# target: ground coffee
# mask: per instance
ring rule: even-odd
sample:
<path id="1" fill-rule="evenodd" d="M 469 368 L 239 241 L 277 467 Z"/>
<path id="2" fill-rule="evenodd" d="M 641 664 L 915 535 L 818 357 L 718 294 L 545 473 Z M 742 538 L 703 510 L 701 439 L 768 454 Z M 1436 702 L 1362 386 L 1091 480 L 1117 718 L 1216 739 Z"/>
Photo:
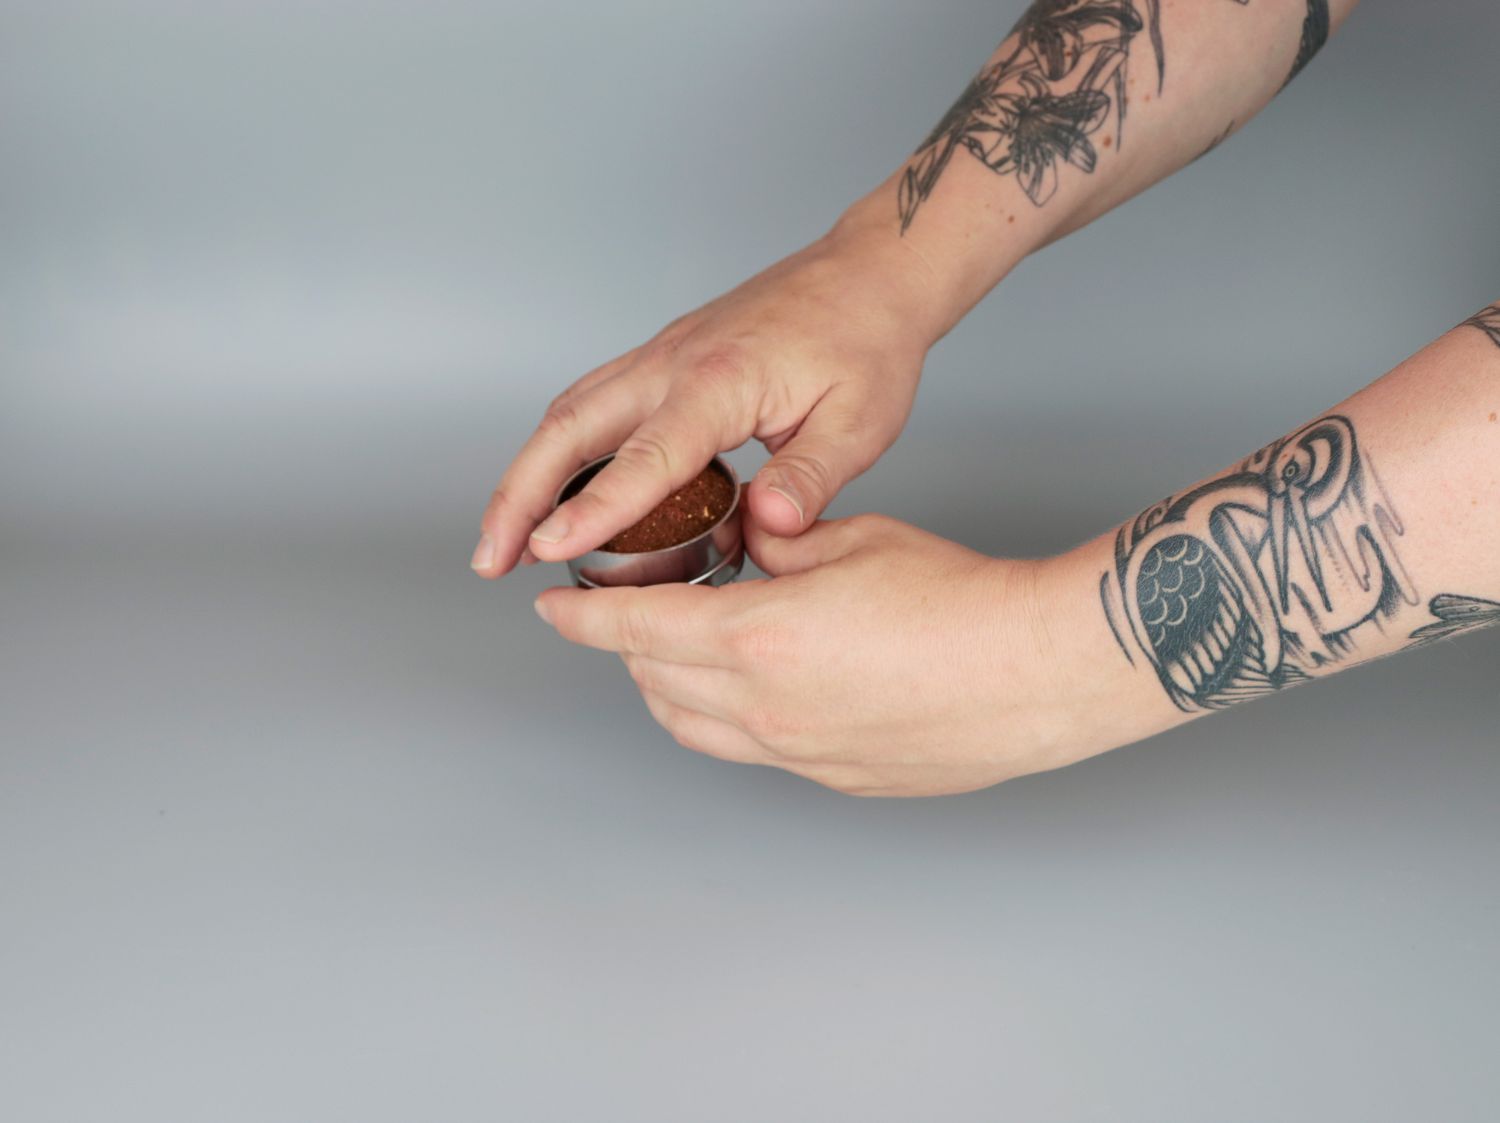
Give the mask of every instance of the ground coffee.
<path id="1" fill-rule="evenodd" d="M 734 499 L 734 485 L 728 477 L 712 463 L 685 486 L 673 493 L 640 521 L 613 537 L 600 548 L 612 553 L 638 553 L 668 548 L 690 540 L 717 523 L 731 507 Z"/>

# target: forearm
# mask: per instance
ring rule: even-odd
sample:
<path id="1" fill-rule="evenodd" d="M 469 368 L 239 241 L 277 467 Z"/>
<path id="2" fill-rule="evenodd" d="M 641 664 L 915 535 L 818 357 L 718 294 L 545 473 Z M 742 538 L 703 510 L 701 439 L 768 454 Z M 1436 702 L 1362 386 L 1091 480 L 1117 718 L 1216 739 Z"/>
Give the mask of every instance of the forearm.
<path id="1" fill-rule="evenodd" d="M 1359 394 L 1218 475 L 1151 508 L 1113 533 L 1047 562 L 991 558 L 878 515 L 819 522 L 794 538 L 772 534 L 755 517 L 744 521 L 746 551 L 771 579 L 728 586 L 665 585 L 642 589 L 550 590 L 537 610 L 568 639 L 621 653 L 653 714 L 683 745 L 730 760 L 779 766 L 843 791 L 885 795 L 931 795 L 974 790 L 1015 776 L 1064 765 L 1203 714 L 1424 642 L 1500 620 L 1500 305 L 1447 335 Z"/>
<path id="2" fill-rule="evenodd" d="M 1087 752 L 1137 739 L 1177 722 L 1500 619 L 1500 308 L 1497 304 L 1449 333 L 1341 405 L 1208 481 L 1159 503 L 1119 529 L 1042 566 L 1038 597 L 1042 633 L 1066 681 L 1080 685 L 1078 739 Z"/>
<path id="3" fill-rule="evenodd" d="M 939 311 L 931 326 L 934 337 L 947 330 L 1027 254 L 1077 228 L 1196 158 L 1254 116 L 1319 47 L 1357 0 L 1207 0 L 1174 6 L 1154 0 L 1037 0 L 932 133 L 901 168 L 842 217 L 836 231 L 876 242 L 900 240 L 919 260 Z"/>

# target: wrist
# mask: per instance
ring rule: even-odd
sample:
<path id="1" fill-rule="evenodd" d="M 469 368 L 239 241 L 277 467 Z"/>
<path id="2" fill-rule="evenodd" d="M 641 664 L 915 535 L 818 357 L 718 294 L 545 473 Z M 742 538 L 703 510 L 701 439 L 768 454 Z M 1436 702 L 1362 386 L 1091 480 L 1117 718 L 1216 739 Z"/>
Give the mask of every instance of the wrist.
<path id="1" fill-rule="evenodd" d="M 1058 717 L 1058 752 L 1066 763 L 1145 738 L 1190 719 L 1169 702 L 1151 668 L 1126 657 L 1117 641 L 1100 595 L 1101 579 L 1113 564 L 1112 536 L 1105 535 L 1058 556 L 1026 564 L 1032 567 L 1027 613 L 1031 622 L 1029 641 L 1040 665 L 1047 669 L 1040 682 L 1051 694 Z"/>
<path id="2" fill-rule="evenodd" d="M 896 186 L 893 179 L 854 203 L 839 218 L 828 236 L 848 242 L 859 242 L 883 250 L 895 264 L 892 268 L 919 276 L 927 290 L 934 342 L 952 328 L 1030 253 L 1047 242 L 1049 229 L 1039 212 L 1023 210 L 1017 223 L 1015 213 L 988 206 L 927 206 L 921 223 L 903 231 L 895 201 Z"/>
<path id="3" fill-rule="evenodd" d="M 924 350 L 931 347 L 956 325 L 979 298 L 972 295 L 951 254 L 937 253 L 916 239 L 902 236 L 893 216 L 876 212 L 868 200 L 863 200 L 844 212 L 820 241 L 826 249 L 848 263 L 847 274 L 865 278 L 883 290 L 893 316 L 898 316 L 919 336 Z"/>

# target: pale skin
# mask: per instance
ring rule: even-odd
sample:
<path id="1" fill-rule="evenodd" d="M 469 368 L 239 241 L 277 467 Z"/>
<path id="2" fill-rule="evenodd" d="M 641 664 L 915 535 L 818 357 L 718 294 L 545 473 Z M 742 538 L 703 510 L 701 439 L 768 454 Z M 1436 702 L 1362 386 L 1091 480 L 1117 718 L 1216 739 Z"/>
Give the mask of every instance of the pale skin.
<path id="1" fill-rule="evenodd" d="M 718 453 L 756 437 L 774 455 L 747 486 L 746 549 L 770 578 L 716 589 L 685 586 L 606 590 L 549 589 L 536 608 L 568 640 L 620 653 L 655 718 L 685 746 L 731 761 L 778 766 L 850 794 L 929 795 L 965 791 L 1072 762 L 1188 720 L 1143 661 L 1123 658 L 1096 591 L 1115 554 L 1110 534 L 1050 560 L 996 560 L 884 517 L 820 521 L 825 506 L 896 439 L 910 410 L 926 351 L 1026 255 L 1081 226 L 1187 162 L 1274 97 L 1296 52 L 1305 0 L 1168 6 L 1161 30 L 1170 78 L 1159 87 L 1142 32 L 1131 51 L 1128 141 L 1113 147 L 1098 120 L 1087 122 L 1099 158 L 1089 173 L 1061 165 L 1055 192 L 1037 205 L 1037 190 L 960 150 L 903 229 L 896 213 L 902 171 L 854 205 L 823 238 L 582 378 L 557 398 L 502 480 L 485 513 L 472 567 L 492 579 L 527 561 L 575 558 L 631 524 Z M 1400 559 L 1426 589 L 1500 599 L 1500 424 L 1500 349 L 1479 329 L 1459 327 L 1339 407 L 1359 431 L 1405 521 Z M 1422 604 L 1404 605 L 1349 663 L 1397 650 L 1430 617 Z M 549 517 L 552 495 L 581 463 L 618 449 L 616 459 L 586 490 Z M 1024 56 L 1025 41 L 1010 37 L 994 58 Z M 1327 14 L 1335 27 L 1354 5 L 1335 0 Z"/>
<path id="2" fill-rule="evenodd" d="M 853 795 L 913 796 L 958 793 L 1074 762 L 1192 719 L 1169 701 L 1149 668 L 1125 661 L 1115 643 L 1094 591 L 1113 554 L 1108 533 L 1058 557 L 1042 560 L 993 559 L 892 519 L 859 516 L 819 523 L 797 538 L 780 538 L 751 523 L 746 541 L 751 555 L 772 578 L 714 589 L 686 585 L 610 590 L 549 589 L 536 608 L 566 639 L 620 654 L 655 718 L 685 746 L 726 760 L 777 766 Z M 1430 590 L 1457 588 L 1500 600 L 1500 381 L 1500 350 L 1473 328 L 1457 328 L 1340 406 L 1379 455 L 1382 477 L 1405 521 L 1401 560 Z M 1358 661 L 1400 651 L 1430 616 L 1423 604 L 1402 607 L 1382 633 L 1362 641 Z"/>

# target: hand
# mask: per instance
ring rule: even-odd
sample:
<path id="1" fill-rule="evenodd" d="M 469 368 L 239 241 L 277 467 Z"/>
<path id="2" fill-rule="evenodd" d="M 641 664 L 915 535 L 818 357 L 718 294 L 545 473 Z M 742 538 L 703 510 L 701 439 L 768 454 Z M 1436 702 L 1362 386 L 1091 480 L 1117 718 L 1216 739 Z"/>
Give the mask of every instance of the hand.
<path id="1" fill-rule="evenodd" d="M 556 399 L 501 481 L 482 519 L 483 534 L 472 564 L 482 576 L 497 577 L 511 570 L 529 546 L 530 556 L 552 562 L 578 556 L 632 524 L 699 472 L 714 455 L 757 437 L 774 455 L 749 486 L 748 507 L 767 529 L 790 536 L 813 522 L 841 487 L 872 464 L 895 439 L 909 414 L 926 351 L 946 326 L 934 309 L 921 258 L 894 237 L 836 230 L 664 330 L 658 336 L 584 376 Z M 611 451 L 617 456 L 583 491 L 547 518 L 556 490 L 574 470 Z"/>
<path id="2" fill-rule="evenodd" d="M 1097 561 L 997 561 L 889 518 L 863 516 L 817 524 L 799 538 L 775 538 L 751 520 L 745 525 L 749 553 L 773 579 L 713 588 L 673 584 L 641 589 L 551 589 L 538 598 L 538 611 L 568 640 L 621 653 L 653 716 L 684 746 L 730 761 L 774 765 L 844 792 L 866 795 L 938 795 L 982 788 L 1022 774 L 1058 767 L 1173 721 L 1128 674 L 1097 607 Z"/>

